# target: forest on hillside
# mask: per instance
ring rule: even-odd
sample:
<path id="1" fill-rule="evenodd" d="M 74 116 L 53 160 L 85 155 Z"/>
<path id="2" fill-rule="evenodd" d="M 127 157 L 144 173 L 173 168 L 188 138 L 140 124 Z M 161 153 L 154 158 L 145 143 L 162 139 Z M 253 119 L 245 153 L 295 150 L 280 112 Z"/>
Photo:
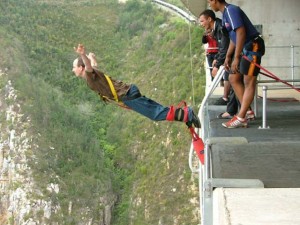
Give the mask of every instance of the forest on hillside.
<path id="1" fill-rule="evenodd" d="M 64 0 L 58 1 L 36 0 L 3 0 L 0 5 L 0 39 L 1 43 L 0 68 L 7 68 L 16 89 L 20 92 L 25 111 L 31 117 L 34 128 L 31 132 L 35 134 L 39 149 L 34 154 L 39 160 L 39 164 L 32 164 L 36 184 L 43 190 L 46 197 L 61 208 L 61 212 L 56 214 L 49 220 L 49 224 L 82 224 L 80 213 L 83 208 L 89 208 L 89 216 L 93 218 L 94 224 L 100 224 L 99 199 L 107 192 L 112 192 L 117 196 L 112 225 L 145 224 L 198 224 L 196 205 L 190 201 L 198 196 L 194 186 L 197 182 L 189 170 L 187 163 L 190 137 L 183 123 L 153 122 L 131 111 L 104 104 L 97 95 L 88 89 L 85 82 L 76 78 L 72 73 L 72 63 L 76 56 L 73 47 L 80 43 L 85 44 L 86 48 L 96 54 L 101 70 L 128 83 L 135 83 L 141 90 L 143 94 L 165 105 L 176 104 L 185 99 L 197 111 L 204 93 L 203 51 L 201 44 L 202 30 L 198 27 L 159 9 L 149 1 L 130 0 L 125 4 L 119 4 L 116 0 L 82 1 Z M 61 191 L 57 194 L 47 194 L 46 187 L 49 182 L 60 184 Z M 67 214 L 69 201 L 76 202 L 73 215 Z M 56 150 L 50 152 L 49 146 Z"/>

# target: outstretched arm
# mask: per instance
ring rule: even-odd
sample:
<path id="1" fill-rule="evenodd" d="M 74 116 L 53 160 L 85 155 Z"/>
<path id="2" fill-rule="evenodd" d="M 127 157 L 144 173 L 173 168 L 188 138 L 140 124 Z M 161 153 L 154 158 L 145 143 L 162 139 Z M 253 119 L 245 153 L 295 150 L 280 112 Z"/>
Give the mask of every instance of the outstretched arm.
<path id="1" fill-rule="evenodd" d="M 80 55 L 82 59 L 84 64 L 85 64 L 85 71 L 88 72 L 92 72 L 93 70 L 91 63 L 91 62 L 86 54 L 84 46 L 82 44 L 78 44 L 77 49 L 75 46 L 74 49 L 76 52 L 77 53 Z"/>
<path id="2" fill-rule="evenodd" d="M 97 67 L 98 66 L 95 54 L 91 52 L 88 54 L 88 58 L 90 59 L 92 67 Z"/>

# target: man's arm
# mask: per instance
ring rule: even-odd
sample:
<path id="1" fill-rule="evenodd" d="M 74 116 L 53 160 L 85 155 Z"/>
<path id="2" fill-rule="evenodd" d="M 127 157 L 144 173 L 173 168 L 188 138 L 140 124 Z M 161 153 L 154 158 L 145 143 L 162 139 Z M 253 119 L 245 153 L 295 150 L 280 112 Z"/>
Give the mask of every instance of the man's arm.
<path id="1" fill-rule="evenodd" d="M 245 43 L 246 38 L 246 34 L 245 27 L 243 26 L 238 28 L 237 28 L 235 32 L 236 32 L 236 44 L 235 48 L 234 57 L 231 67 L 231 69 L 234 73 L 239 71 L 240 55 L 243 49 L 243 47 Z"/>
<path id="2" fill-rule="evenodd" d="M 227 52 L 224 64 L 226 72 L 227 70 L 228 72 L 231 68 L 230 69 L 232 56 L 233 55 L 235 48 L 234 42 L 231 39 L 230 42 Z"/>
<path id="3" fill-rule="evenodd" d="M 98 66 L 95 54 L 91 52 L 90 52 L 88 56 L 88 58 L 89 58 L 91 62 L 91 66 L 93 67 L 97 67 Z"/>
<path id="4" fill-rule="evenodd" d="M 237 28 L 235 32 L 236 32 L 236 44 L 235 53 L 235 57 L 240 56 L 241 52 L 242 52 L 243 48 L 246 38 L 246 34 L 245 27 L 243 26 L 238 28 Z"/>
<path id="5" fill-rule="evenodd" d="M 218 69 L 222 64 L 223 66 L 226 56 L 230 41 L 227 31 L 228 30 L 226 30 L 222 28 L 217 28 L 219 29 L 215 31 L 218 32 L 217 35 L 216 39 L 220 40 L 218 42 L 219 53 L 215 56 L 216 61 L 217 61 L 215 65 L 213 66 L 216 66 Z"/>
<path id="6" fill-rule="evenodd" d="M 78 44 L 77 49 L 75 46 L 74 48 L 76 52 L 80 55 L 82 59 L 84 64 L 85 64 L 85 71 L 88 72 L 92 72 L 93 70 L 91 63 L 87 55 L 86 54 L 84 46 L 82 44 Z"/>

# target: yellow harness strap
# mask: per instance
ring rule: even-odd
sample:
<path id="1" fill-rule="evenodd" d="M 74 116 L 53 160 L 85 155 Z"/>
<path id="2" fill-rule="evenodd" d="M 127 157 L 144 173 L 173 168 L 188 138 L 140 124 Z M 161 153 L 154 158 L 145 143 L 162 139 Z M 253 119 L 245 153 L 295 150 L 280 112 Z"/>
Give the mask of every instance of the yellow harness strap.
<path id="1" fill-rule="evenodd" d="M 101 95 L 102 100 L 106 102 L 106 101 L 109 102 L 114 103 L 121 107 L 128 109 L 131 109 L 123 103 L 124 102 L 119 101 L 116 91 L 110 78 L 108 75 L 104 75 L 109 85 L 111 91 L 113 95 L 115 101 L 114 101 L 110 99 L 106 96 L 102 96 L 99 92 L 100 97 Z"/>
<path id="2" fill-rule="evenodd" d="M 113 95 L 115 101 L 118 102 L 119 102 L 119 101 L 116 91 L 110 78 L 108 75 L 104 75 L 109 85 L 111 91 Z"/>

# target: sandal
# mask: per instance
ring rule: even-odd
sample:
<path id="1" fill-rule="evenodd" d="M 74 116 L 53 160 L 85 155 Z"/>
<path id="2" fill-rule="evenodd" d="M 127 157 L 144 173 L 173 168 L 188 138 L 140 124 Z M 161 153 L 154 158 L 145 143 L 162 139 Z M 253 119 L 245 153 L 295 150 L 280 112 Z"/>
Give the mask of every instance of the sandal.
<path id="1" fill-rule="evenodd" d="M 220 113 L 217 117 L 219 119 L 230 119 L 234 117 L 232 116 L 228 113 L 227 112 L 222 112 L 224 113 Z M 227 116 L 223 116 L 225 113 L 229 114 Z"/>

